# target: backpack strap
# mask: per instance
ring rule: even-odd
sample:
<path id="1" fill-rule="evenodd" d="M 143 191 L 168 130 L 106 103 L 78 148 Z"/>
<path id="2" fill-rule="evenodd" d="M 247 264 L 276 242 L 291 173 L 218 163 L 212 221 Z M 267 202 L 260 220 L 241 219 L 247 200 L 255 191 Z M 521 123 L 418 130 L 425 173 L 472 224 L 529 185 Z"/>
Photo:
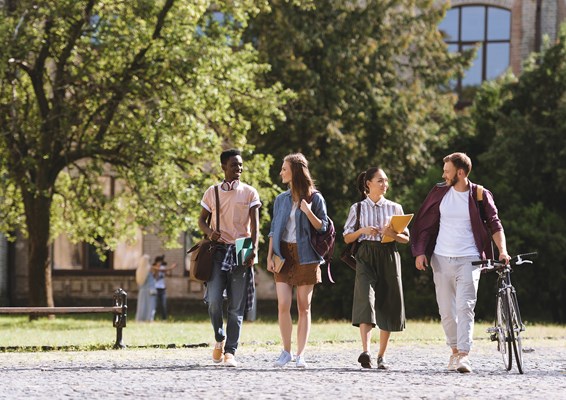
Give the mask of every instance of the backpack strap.
<path id="1" fill-rule="evenodd" d="M 483 203 L 483 195 L 484 187 L 481 185 L 476 185 L 476 197 L 480 214 L 481 218 L 485 225 L 486 221 L 485 211 Z"/>
<path id="2" fill-rule="evenodd" d="M 487 220 L 485 212 L 485 207 L 483 203 L 483 195 L 484 187 L 481 185 L 476 185 L 476 198 L 478 209 L 479 209 L 480 217 L 488 233 L 491 247 L 492 254 L 495 255 L 492 237 L 491 236 L 491 232 L 488 225 L 487 224 Z"/>

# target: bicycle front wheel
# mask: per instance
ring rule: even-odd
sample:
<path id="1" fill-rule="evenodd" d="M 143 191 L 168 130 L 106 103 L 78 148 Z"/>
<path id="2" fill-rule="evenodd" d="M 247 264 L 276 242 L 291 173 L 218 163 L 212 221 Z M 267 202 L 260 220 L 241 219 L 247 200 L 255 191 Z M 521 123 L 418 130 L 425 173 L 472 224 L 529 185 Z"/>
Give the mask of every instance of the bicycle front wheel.
<path id="1" fill-rule="evenodd" d="M 512 341 L 513 349 L 518 370 L 520 374 L 524 374 L 523 367 L 522 344 L 522 339 L 520 333 L 523 329 L 523 327 L 520 315 L 517 298 L 515 292 L 510 292 L 508 296 L 509 304 L 509 309 L 510 323 L 512 331 L 514 335 L 514 340 Z"/>
<path id="2" fill-rule="evenodd" d="M 501 292 L 497 297 L 496 316 L 496 322 L 498 345 L 498 349 L 502 356 L 505 367 L 508 372 L 512 368 L 512 346 L 510 334 L 511 330 L 509 320 L 509 305 L 505 292 Z"/>

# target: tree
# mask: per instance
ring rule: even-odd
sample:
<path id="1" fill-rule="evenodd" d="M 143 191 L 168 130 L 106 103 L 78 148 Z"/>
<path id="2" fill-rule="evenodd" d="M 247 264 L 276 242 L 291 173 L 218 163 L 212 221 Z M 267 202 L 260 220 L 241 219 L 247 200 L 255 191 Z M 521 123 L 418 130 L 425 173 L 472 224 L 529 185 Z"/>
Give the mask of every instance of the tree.
<path id="1" fill-rule="evenodd" d="M 251 21 L 246 35 L 259 51 L 263 60 L 273 66 L 263 79 L 266 87 L 280 81 L 298 95 L 285 108 L 287 119 L 277 125 L 274 131 L 266 135 L 251 135 L 250 140 L 260 152 L 274 155 L 278 161 L 272 170 L 272 178 L 276 179 L 280 161 L 287 152 L 302 151 L 311 162 L 311 170 L 328 203 L 330 213 L 339 228 L 345 221 L 350 204 L 358 200 L 355 182 L 357 174 L 373 165 L 382 165 L 392 182 L 392 199 L 400 200 L 403 192 L 414 179 L 424 173 L 434 160 L 433 152 L 455 133 L 451 126 L 454 117 L 455 96 L 440 89 L 470 62 L 470 54 L 450 54 L 437 27 L 446 10 L 429 0 L 370 0 L 361 2 L 346 0 L 315 0 L 311 8 L 297 7 L 283 0 L 271 0 L 271 13 L 259 15 Z M 327 295 L 340 292 L 334 301 L 326 304 L 341 317 L 349 312 L 352 274 L 344 269 L 336 268 L 340 287 Z"/>
<path id="2" fill-rule="evenodd" d="M 274 120 L 284 118 L 280 108 L 290 94 L 276 84 L 259 87 L 254 83 L 258 74 L 266 73 L 268 66 L 258 63 L 256 51 L 241 39 L 241 33 L 250 17 L 265 9 L 262 1 L 142 0 L 136 2 L 97 0 L 26 1 L 10 2 L 0 22 L 0 230 L 9 233 L 18 228 L 29 236 L 29 303 L 34 306 L 53 306 L 48 242 L 63 231 L 74 241 L 85 241 L 105 249 L 128 237 L 136 226 L 150 231 L 159 226 L 159 233 L 171 243 L 183 231 L 196 225 L 199 197 L 218 172 L 217 156 L 222 147 L 233 146 L 247 148 L 248 180 L 265 188 L 262 194 L 269 199 L 273 191 L 267 173 L 271 160 L 269 156 L 251 156 L 252 147 L 246 145 L 246 135 L 252 130 L 260 135 L 271 128 Z M 120 182 L 122 189 L 110 198 L 102 191 L 101 176 L 109 176 Z"/>
<path id="3" fill-rule="evenodd" d="M 566 275 L 563 266 L 566 262 L 566 257 L 562 249 L 566 246 L 566 212 L 564 206 L 566 199 L 566 143 L 564 139 L 566 131 L 566 27 L 564 25 L 556 43 L 540 54 L 533 55 L 518 78 L 508 75 L 497 81 L 484 84 L 476 97 L 471 114 L 475 129 L 475 141 L 482 144 L 485 151 L 478 155 L 479 165 L 475 173 L 479 180 L 493 191 L 506 232 L 510 253 L 538 251 L 539 255 L 534 268 L 522 267 L 513 276 L 523 314 L 527 318 L 549 320 L 563 323 L 566 319 L 563 306 L 566 295 Z"/>

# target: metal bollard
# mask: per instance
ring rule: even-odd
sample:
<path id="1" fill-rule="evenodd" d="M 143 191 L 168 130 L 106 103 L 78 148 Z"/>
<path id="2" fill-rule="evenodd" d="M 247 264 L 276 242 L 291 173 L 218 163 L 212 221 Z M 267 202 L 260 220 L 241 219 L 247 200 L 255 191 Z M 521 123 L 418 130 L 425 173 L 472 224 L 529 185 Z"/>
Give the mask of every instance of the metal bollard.
<path id="1" fill-rule="evenodd" d="M 115 313 L 113 317 L 113 325 L 116 329 L 116 342 L 113 347 L 115 349 L 121 349 L 127 347 L 123 344 L 122 333 L 122 329 L 126 327 L 127 315 L 127 293 L 122 289 L 120 288 L 114 291 L 113 299 L 114 307 L 121 307 L 121 313 Z"/>

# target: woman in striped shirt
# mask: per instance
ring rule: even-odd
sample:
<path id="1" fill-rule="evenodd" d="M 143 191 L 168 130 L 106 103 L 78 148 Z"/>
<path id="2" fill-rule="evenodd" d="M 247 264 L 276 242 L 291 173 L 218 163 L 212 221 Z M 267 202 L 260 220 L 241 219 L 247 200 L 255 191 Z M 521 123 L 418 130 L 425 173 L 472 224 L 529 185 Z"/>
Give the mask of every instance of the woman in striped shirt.
<path id="1" fill-rule="evenodd" d="M 358 203 L 352 205 L 344 229 L 344 239 L 346 243 L 360 242 L 356 257 L 356 272 L 352 316 L 352 324 L 360 329 L 363 350 L 358 359 L 363 368 L 372 368 L 370 348 L 372 329 L 377 325 L 380 330 L 379 350 L 377 360 L 377 368 L 387 369 L 384 356 L 391 332 L 402 331 L 405 326 L 405 317 L 401 276 L 401 266 L 400 257 L 395 243 L 409 243 L 409 230 L 397 233 L 389 225 L 391 215 L 403 215 L 402 206 L 385 198 L 389 183 L 387 176 L 383 170 L 374 166 L 358 176 L 357 187 L 361 194 L 360 221 L 359 229 L 355 230 Z M 392 243 L 380 243 L 384 235 L 394 238 Z"/>

